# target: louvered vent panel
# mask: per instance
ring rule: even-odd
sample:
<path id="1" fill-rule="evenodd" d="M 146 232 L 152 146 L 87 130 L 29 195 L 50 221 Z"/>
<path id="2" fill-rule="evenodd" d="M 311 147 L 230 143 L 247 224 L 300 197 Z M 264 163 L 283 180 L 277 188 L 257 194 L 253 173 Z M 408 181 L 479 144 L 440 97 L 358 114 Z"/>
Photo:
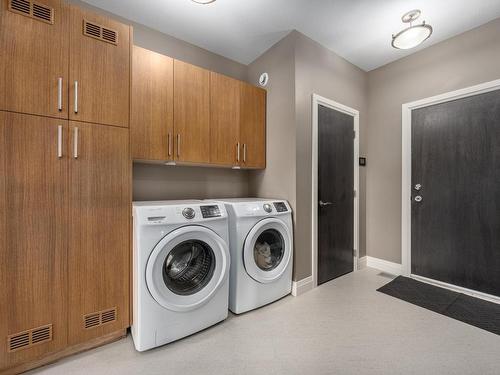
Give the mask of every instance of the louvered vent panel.
<path id="1" fill-rule="evenodd" d="M 15 13 L 21 14 L 28 17 L 50 24 L 54 24 L 54 9 L 46 5 L 31 1 L 27 0 L 9 0 L 9 10 Z"/>
<path id="2" fill-rule="evenodd" d="M 105 310 L 85 315 L 84 318 L 84 328 L 87 329 L 98 327 L 108 323 L 115 322 L 117 319 L 117 312 L 116 307 L 114 308 Z"/>
<path id="3" fill-rule="evenodd" d="M 11 0 L 9 3 L 9 8 L 11 11 L 18 12 L 25 15 L 30 16 L 31 10 L 31 5 L 30 1 L 24 0 Z"/>
<path id="4" fill-rule="evenodd" d="M 49 23 L 53 23 L 53 9 L 50 8 L 44 5 L 36 4 L 38 3 L 33 3 L 32 8 L 32 12 L 33 18 Z"/>
<path id="5" fill-rule="evenodd" d="M 52 324 L 40 327 L 39 327 L 8 336 L 8 352 L 12 352 L 23 349 L 26 349 L 38 344 L 41 344 L 47 342 L 52 341 Z"/>
<path id="6" fill-rule="evenodd" d="M 118 41 L 118 36 L 117 32 L 113 30 L 91 22 L 84 20 L 83 31 L 84 35 L 104 42 L 112 44 L 117 45 Z"/>

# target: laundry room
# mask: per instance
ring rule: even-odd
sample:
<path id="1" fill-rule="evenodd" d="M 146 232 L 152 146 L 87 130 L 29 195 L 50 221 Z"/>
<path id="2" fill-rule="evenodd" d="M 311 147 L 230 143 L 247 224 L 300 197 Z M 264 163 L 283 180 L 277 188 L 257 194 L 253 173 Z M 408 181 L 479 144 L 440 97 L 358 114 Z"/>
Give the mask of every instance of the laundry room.
<path id="1" fill-rule="evenodd" d="M 500 66 L 500 6 L 497 0 L 459 1 L 332 1 L 144 0 L 0 0 L 0 190 L 0 374 L 351 374 L 497 374 L 500 355 Z"/>

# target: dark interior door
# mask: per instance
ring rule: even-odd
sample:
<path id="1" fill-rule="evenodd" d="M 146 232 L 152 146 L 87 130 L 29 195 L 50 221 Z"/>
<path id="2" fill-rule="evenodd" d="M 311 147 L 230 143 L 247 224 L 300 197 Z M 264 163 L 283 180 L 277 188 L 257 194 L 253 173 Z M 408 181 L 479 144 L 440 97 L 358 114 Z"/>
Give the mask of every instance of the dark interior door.
<path id="1" fill-rule="evenodd" d="M 412 219 L 411 270 L 414 274 L 494 295 L 500 296 L 500 90 L 414 110 L 412 114 Z"/>
<path id="2" fill-rule="evenodd" d="M 354 234 L 354 120 L 353 116 L 319 105 L 318 110 L 318 244 L 318 285 L 350 272 L 354 270 L 353 256 Z"/>

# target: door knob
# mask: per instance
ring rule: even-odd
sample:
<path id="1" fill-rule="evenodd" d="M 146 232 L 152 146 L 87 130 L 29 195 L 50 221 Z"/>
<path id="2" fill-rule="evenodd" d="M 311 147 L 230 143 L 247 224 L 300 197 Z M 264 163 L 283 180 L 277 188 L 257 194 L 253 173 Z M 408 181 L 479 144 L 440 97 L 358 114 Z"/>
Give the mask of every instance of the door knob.
<path id="1" fill-rule="evenodd" d="M 415 202 L 419 203 L 422 202 L 423 199 L 422 196 L 418 195 L 416 197 L 415 195 L 415 199 L 414 197 Z"/>
<path id="2" fill-rule="evenodd" d="M 325 207 L 331 205 L 333 205 L 333 202 L 324 202 L 320 200 L 319 203 L 320 207 Z"/>

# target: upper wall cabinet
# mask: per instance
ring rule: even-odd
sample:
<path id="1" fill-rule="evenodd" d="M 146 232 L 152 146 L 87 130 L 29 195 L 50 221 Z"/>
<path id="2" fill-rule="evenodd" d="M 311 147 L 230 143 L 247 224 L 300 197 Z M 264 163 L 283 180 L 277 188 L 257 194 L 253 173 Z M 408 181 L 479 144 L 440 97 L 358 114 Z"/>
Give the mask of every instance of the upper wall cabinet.
<path id="1" fill-rule="evenodd" d="M 266 91 L 238 80 L 185 63 L 138 47 L 133 48 L 131 122 L 131 146 L 133 159 L 145 161 L 174 161 L 180 164 L 208 165 L 252 169 L 263 169 L 266 165 Z"/>
<path id="2" fill-rule="evenodd" d="M 71 5 L 70 40 L 70 68 L 69 72 L 70 88 L 69 118 L 73 120 L 125 127 L 129 127 L 130 65 L 130 27 L 103 16 Z"/>
<path id="3" fill-rule="evenodd" d="M 130 127 L 131 135 L 132 157 L 137 160 L 158 160 L 165 161 L 174 159 L 173 140 L 173 59 L 169 57 L 135 46 L 132 53 L 132 86 L 131 109 L 131 123 Z"/>
<path id="4" fill-rule="evenodd" d="M 240 141 L 242 145 L 241 167 L 248 168 L 262 169 L 266 167 L 266 91 L 264 90 L 242 82 L 240 88 Z"/>
<path id="5" fill-rule="evenodd" d="M 183 162 L 200 163 L 208 163 L 210 156 L 210 131 L 209 127 L 210 119 L 210 71 L 176 60 L 174 62 L 174 117 L 175 139 L 175 160 Z"/>
<path id="6" fill-rule="evenodd" d="M 239 165 L 241 158 L 240 129 L 240 81 L 225 76 L 211 71 L 210 76 L 210 137 L 211 141 L 210 156 L 210 163 L 215 164 L 232 166 Z"/>
<path id="7" fill-rule="evenodd" d="M 37 0 L 36 2 L 27 0 L 1 0 L 0 25 L 0 110 L 10 111 L 62 118 L 68 118 L 67 90 L 68 86 L 68 52 L 69 40 L 68 36 L 69 18 L 69 7 L 59 0 Z"/>

